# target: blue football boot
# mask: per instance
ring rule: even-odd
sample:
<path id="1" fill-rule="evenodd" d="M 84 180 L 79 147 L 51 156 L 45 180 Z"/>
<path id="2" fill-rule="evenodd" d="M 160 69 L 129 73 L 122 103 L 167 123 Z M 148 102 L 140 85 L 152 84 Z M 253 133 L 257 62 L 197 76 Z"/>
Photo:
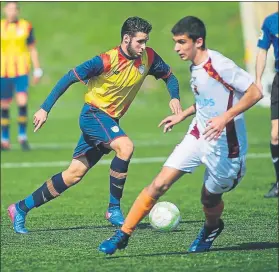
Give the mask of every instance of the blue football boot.
<path id="1" fill-rule="evenodd" d="M 100 251 L 106 254 L 110 254 L 110 255 L 114 254 L 117 249 L 121 250 L 122 249 L 126 248 L 126 247 L 128 244 L 128 242 L 130 235 L 129 235 L 124 232 L 120 230 L 116 230 L 115 234 L 110 238 L 102 242 L 99 247 L 99 251 Z"/>
<path id="2" fill-rule="evenodd" d="M 214 241 L 220 234 L 224 228 L 224 223 L 220 218 L 220 223 L 218 227 L 213 228 L 209 228 L 205 226 L 201 229 L 197 237 L 193 242 L 190 247 L 189 246 L 188 252 L 203 252 L 208 251 L 211 247 Z"/>
<path id="3" fill-rule="evenodd" d="M 28 232 L 28 231 L 25 227 L 25 221 L 27 213 L 24 213 L 26 212 L 20 210 L 17 206 L 17 204 L 13 204 L 8 207 L 8 213 L 11 220 L 13 224 L 14 231 L 17 233 L 23 234 L 27 234 Z"/>
<path id="4" fill-rule="evenodd" d="M 105 216 L 108 221 L 114 226 L 120 227 L 121 226 L 124 224 L 124 220 L 125 220 L 122 212 L 119 206 L 111 206 L 113 207 L 109 207 L 107 211 Z"/>

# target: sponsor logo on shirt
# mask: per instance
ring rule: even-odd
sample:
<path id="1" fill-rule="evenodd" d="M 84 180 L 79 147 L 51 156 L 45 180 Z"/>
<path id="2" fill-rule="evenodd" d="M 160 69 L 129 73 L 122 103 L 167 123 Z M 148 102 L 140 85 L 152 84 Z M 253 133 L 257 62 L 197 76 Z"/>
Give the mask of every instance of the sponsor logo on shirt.
<path id="1" fill-rule="evenodd" d="M 213 98 L 208 99 L 204 99 L 196 98 L 196 102 L 199 106 L 203 108 L 204 107 L 211 107 L 215 106 L 215 102 Z"/>

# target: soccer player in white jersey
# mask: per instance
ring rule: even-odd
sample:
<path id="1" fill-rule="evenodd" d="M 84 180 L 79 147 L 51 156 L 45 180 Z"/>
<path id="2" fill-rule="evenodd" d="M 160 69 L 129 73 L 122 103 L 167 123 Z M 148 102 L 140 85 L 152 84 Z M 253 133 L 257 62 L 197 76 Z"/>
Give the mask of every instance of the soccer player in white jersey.
<path id="1" fill-rule="evenodd" d="M 140 193 L 129 212 L 123 226 L 110 239 L 106 240 L 99 246 L 99 250 L 107 254 L 113 254 L 117 249 L 121 249 L 127 246 L 129 238 L 139 222 L 146 216 L 160 197 L 180 178 L 187 173 L 192 173 L 200 164 L 205 164 L 206 168 L 201 193 L 201 200 L 205 217 L 204 225 L 196 238 L 189 248 L 187 252 L 201 252 L 209 250 L 213 242 L 225 227 L 221 217 L 224 207 L 222 195 L 236 187 L 245 174 L 245 159 L 247 148 L 246 130 L 243 113 L 259 101 L 262 97 L 262 93 L 254 83 L 252 77 L 246 72 L 240 68 L 230 59 L 215 51 L 205 48 L 206 30 L 204 23 L 196 17 L 189 16 L 180 20 L 172 29 L 175 45 L 174 49 L 183 61 L 191 61 L 191 88 L 195 98 L 194 104 L 179 114 L 170 116 L 164 119 L 159 126 L 164 125 L 164 132 L 168 132 L 173 126 L 181 122 L 190 116 L 196 114 L 182 142 L 176 146 L 172 153 L 165 163 L 161 171 L 149 186 Z"/>

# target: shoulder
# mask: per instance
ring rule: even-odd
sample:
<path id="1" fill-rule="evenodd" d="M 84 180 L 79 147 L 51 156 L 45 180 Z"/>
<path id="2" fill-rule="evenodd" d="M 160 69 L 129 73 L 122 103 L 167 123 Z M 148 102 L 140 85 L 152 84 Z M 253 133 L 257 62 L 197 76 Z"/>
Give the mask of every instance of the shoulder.
<path id="1" fill-rule="evenodd" d="M 98 58 L 99 57 L 103 65 L 105 73 L 106 72 L 108 72 L 111 68 L 112 63 L 116 61 L 118 57 L 118 53 L 119 51 L 117 47 L 116 47 L 112 49 L 111 49 L 100 54 L 99 54 Z"/>
<path id="2" fill-rule="evenodd" d="M 263 23 L 263 26 L 269 27 L 275 23 L 276 22 L 278 22 L 278 13 L 274 13 L 266 17 Z"/>
<path id="3" fill-rule="evenodd" d="M 113 48 L 107 51 L 103 52 L 100 54 L 99 55 L 100 58 L 105 62 L 110 62 L 118 56 L 118 53 L 119 51 L 117 47 L 116 47 L 114 48 Z"/>
<path id="4" fill-rule="evenodd" d="M 155 58 L 155 61 L 159 61 L 158 60 L 159 55 L 154 51 L 154 49 L 150 47 L 146 47 L 146 54 L 148 59 L 148 63 L 151 65 L 154 61 Z"/>
<path id="5" fill-rule="evenodd" d="M 223 70 L 231 68 L 236 66 L 236 63 L 235 65 L 234 61 L 220 53 L 220 52 L 212 50 L 209 50 L 209 57 L 210 57 L 212 61 L 212 65 L 216 68 L 220 70 Z"/>
<path id="6" fill-rule="evenodd" d="M 19 19 L 19 25 L 25 27 L 29 30 L 31 30 L 33 27 L 31 22 L 25 19 Z"/>
<path id="7" fill-rule="evenodd" d="M 147 54 L 154 54 L 155 50 L 154 52 L 153 48 L 149 47 L 146 47 L 146 50 Z"/>

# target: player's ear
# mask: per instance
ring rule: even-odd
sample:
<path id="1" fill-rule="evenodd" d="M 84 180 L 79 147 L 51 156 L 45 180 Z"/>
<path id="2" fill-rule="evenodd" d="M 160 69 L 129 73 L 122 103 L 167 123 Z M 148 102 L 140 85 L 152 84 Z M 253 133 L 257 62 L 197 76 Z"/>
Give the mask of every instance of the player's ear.
<path id="1" fill-rule="evenodd" d="M 130 36 L 127 34 L 126 33 L 123 37 L 123 40 L 125 44 L 129 44 L 130 40 Z"/>
<path id="2" fill-rule="evenodd" d="M 195 43 L 197 48 L 201 48 L 202 47 L 204 42 L 203 38 L 198 38 Z"/>

